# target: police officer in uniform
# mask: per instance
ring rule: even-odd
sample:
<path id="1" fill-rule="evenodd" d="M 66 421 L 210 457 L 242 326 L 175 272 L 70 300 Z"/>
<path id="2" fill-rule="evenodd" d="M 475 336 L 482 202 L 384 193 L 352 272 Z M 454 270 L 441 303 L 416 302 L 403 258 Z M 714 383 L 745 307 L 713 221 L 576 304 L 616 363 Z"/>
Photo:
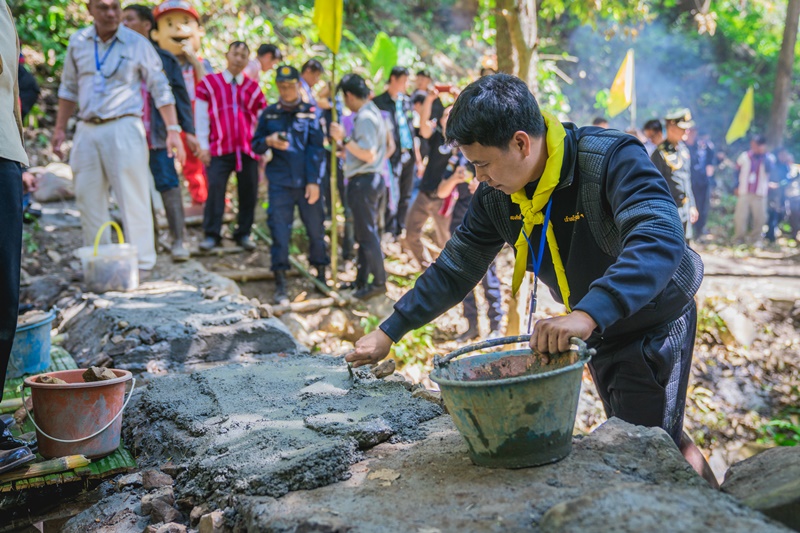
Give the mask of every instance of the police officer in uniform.
<path id="1" fill-rule="evenodd" d="M 315 107 L 301 98 L 298 69 L 288 65 L 282 65 L 277 69 L 276 82 L 280 97 L 278 102 L 267 107 L 260 118 L 252 143 L 253 150 L 260 155 L 271 151 L 271 158 L 267 165 L 269 207 L 267 211 L 268 223 L 273 239 L 271 250 L 271 268 L 275 274 L 276 284 L 275 303 L 288 303 L 285 274 L 289 267 L 289 248 L 296 205 L 299 209 L 301 218 L 306 228 L 309 242 L 309 261 L 317 269 L 317 278 L 325 284 L 325 268 L 329 263 L 324 237 L 324 213 L 320 195 L 320 184 L 323 173 L 323 134 Z"/>
<path id="2" fill-rule="evenodd" d="M 684 108 L 668 113 L 665 118 L 666 130 L 666 138 L 651 155 L 651 160 L 667 181 L 672 196 L 678 207 L 679 214 L 684 228 L 684 232 L 687 242 L 692 238 L 692 224 L 696 222 L 698 213 L 695 204 L 692 190 L 691 175 L 691 159 L 690 152 L 684 141 L 686 140 L 686 130 L 693 127 L 694 123 L 689 109 Z"/>

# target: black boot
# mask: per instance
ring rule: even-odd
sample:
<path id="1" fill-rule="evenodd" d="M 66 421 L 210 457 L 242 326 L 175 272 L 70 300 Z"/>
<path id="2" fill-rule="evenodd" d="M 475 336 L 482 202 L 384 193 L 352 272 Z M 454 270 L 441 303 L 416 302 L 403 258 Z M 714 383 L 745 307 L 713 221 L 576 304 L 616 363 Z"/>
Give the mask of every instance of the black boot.
<path id="1" fill-rule="evenodd" d="M 321 284 L 327 286 L 325 271 L 325 265 L 319 265 L 315 267 L 317 271 L 316 278 Z M 320 288 L 315 286 L 318 292 L 325 293 Z"/>
<path id="2" fill-rule="evenodd" d="M 274 297 L 274 302 L 277 304 L 288 304 L 289 300 L 286 288 L 286 275 L 285 271 L 281 270 L 275 272 L 275 279 L 276 285 Z"/>
<path id="3" fill-rule="evenodd" d="M 37 444 L 35 436 L 30 440 L 23 439 L 14 437 L 8 428 L 5 428 L 0 434 L 0 450 L 10 450 L 27 446 L 34 454 L 37 450 Z"/>
<path id="4" fill-rule="evenodd" d="M 16 468 L 35 459 L 35 455 L 26 447 L 21 447 L 9 450 L 0 450 L 0 474 L 7 472 Z"/>
<path id="5" fill-rule="evenodd" d="M 174 262 L 182 262 L 188 260 L 190 256 L 189 252 L 185 247 L 183 242 L 184 232 L 184 214 L 180 187 L 161 192 L 161 195 L 165 210 L 172 239 L 171 256 Z"/>

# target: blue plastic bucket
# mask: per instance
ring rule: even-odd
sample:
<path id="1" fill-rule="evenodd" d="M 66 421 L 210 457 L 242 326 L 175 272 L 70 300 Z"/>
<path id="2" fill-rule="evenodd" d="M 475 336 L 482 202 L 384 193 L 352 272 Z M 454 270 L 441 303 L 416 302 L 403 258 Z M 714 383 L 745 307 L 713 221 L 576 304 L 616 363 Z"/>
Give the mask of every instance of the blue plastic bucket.
<path id="1" fill-rule="evenodd" d="M 47 369 L 51 363 L 50 351 L 51 347 L 50 325 L 56 317 L 54 311 L 49 311 L 39 321 L 21 326 L 17 328 L 6 373 L 6 379 L 19 378 L 26 374 L 33 374 L 40 373 Z"/>

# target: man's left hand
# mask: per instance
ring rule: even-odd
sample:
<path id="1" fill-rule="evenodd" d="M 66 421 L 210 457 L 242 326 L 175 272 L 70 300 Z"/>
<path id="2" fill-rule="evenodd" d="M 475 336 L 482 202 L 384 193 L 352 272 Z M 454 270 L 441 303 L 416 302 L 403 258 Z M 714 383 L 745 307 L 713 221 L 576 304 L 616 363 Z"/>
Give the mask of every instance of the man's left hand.
<path id="1" fill-rule="evenodd" d="M 316 184 L 307 184 L 305 188 L 305 197 L 309 205 L 315 204 L 318 200 L 320 196 L 320 186 Z"/>
<path id="2" fill-rule="evenodd" d="M 691 207 L 690 210 L 690 223 L 693 223 L 692 224 L 696 223 L 699 218 L 699 212 L 696 207 Z"/>
<path id="3" fill-rule="evenodd" d="M 345 131 L 344 127 L 340 124 L 335 122 L 330 124 L 329 129 L 329 134 L 334 140 L 339 141 L 343 140 L 345 136 Z"/>
<path id="4" fill-rule="evenodd" d="M 167 152 L 169 157 L 173 157 L 182 165 L 184 164 L 186 155 L 180 135 L 176 132 L 170 131 L 167 136 L 166 145 Z"/>
<path id="5" fill-rule="evenodd" d="M 192 154 L 196 156 L 200 151 L 200 145 L 197 139 L 196 135 L 187 133 L 185 136 L 186 144 Z"/>
<path id="6" fill-rule="evenodd" d="M 530 348 L 542 354 L 553 353 L 560 353 L 569 350 L 571 337 L 577 337 L 583 340 L 587 340 L 598 325 L 590 315 L 582 311 L 574 311 L 567 315 L 537 321 L 530 339 Z"/>

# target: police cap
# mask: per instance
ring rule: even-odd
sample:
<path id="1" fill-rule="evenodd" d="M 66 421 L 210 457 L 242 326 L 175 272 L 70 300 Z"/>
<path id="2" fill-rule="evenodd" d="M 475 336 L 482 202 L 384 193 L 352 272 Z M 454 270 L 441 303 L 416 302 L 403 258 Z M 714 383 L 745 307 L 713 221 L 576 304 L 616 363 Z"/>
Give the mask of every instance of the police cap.
<path id="1" fill-rule="evenodd" d="M 665 122 L 668 124 L 672 124 L 682 129 L 688 129 L 694 127 L 695 123 L 692 119 L 691 111 L 687 108 L 681 108 L 679 109 L 673 110 L 665 115 Z"/>
<path id="2" fill-rule="evenodd" d="M 276 77 L 276 82 L 295 81 L 299 80 L 299 74 L 298 70 L 294 67 L 290 65 L 282 65 L 278 67 Z"/>

